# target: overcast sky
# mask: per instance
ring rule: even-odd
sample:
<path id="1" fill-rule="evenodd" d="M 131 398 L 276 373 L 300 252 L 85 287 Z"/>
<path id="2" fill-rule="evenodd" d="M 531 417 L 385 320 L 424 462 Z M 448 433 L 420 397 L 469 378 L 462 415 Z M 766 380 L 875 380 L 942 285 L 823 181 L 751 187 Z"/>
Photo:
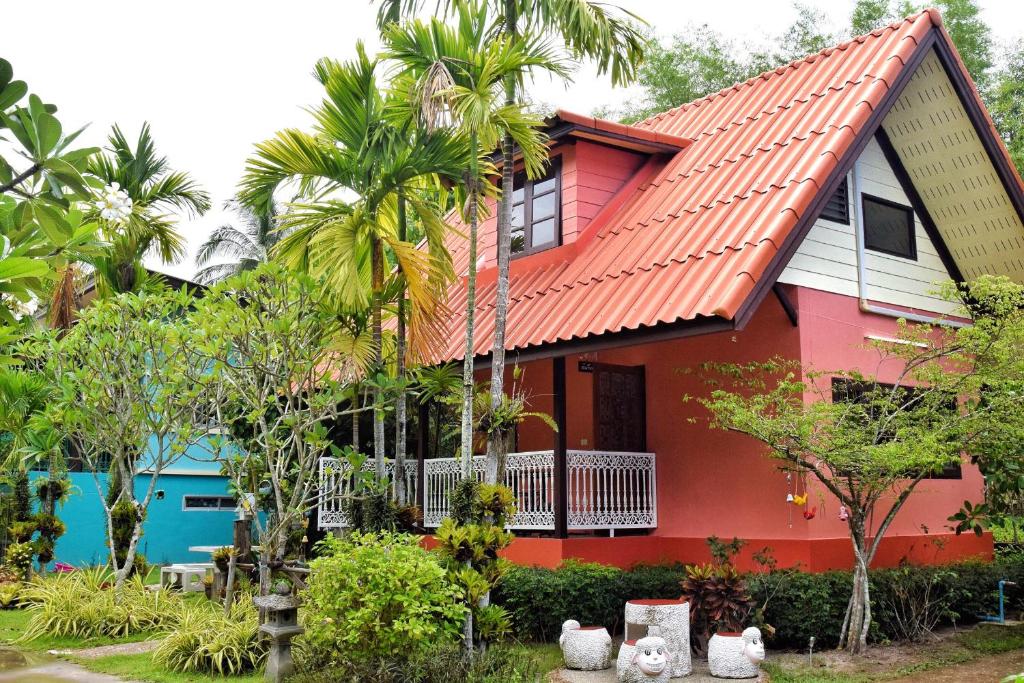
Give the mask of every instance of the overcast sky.
<path id="1" fill-rule="evenodd" d="M 211 194 L 218 209 L 182 225 L 192 253 L 214 227 L 232 219 L 218 207 L 231 196 L 253 144 L 286 126 L 308 127 L 309 118 L 303 108 L 320 100 L 319 86 L 309 74 L 319 57 L 350 58 L 359 39 L 375 50 L 374 9 L 365 0 L 224 0 L 143 2 L 123 0 L 51 0 L 47 2 L 4 2 L 0 14 L 4 23 L 0 55 L 12 63 L 16 78 L 27 81 L 31 91 L 58 105 L 66 131 L 88 123 L 85 144 L 103 144 L 110 127 L 116 121 L 133 140 L 142 121 L 149 121 L 159 150 L 169 157 L 173 168 L 190 171 Z M 616 0 L 618 4 L 646 19 L 659 34 L 668 36 L 704 22 L 742 44 L 759 42 L 764 35 L 781 33 L 795 16 L 789 0 Z M 619 104 L 635 92 L 615 90 L 584 67 L 570 86 L 547 82 L 538 84 L 533 94 L 538 101 L 587 114 L 598 106 Z M 1019 0 L 981 0 L 984 17 L 1002 42 L 1024 37 L 1024 3 Z M 853 0 L 806 0 L 827 13 L 833 30 L 845 27 Z M 190 257 L 178 265 L 151 265 L 188 277 L 195 269 Z"/>

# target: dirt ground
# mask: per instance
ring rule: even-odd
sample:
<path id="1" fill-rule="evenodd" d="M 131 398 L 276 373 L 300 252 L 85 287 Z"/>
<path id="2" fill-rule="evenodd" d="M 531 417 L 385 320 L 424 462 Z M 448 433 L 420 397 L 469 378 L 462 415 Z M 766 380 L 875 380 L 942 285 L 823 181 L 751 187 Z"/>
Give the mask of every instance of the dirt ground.
<path id="1" fill-rule="evenodd" d="M 994 655 L 988 655 L 976 661 L 920 673 L 897 679 L 905 683 L 991 683 L 1011 674 L 1021 673 L 1024 669 L 1024 650 Z"/>

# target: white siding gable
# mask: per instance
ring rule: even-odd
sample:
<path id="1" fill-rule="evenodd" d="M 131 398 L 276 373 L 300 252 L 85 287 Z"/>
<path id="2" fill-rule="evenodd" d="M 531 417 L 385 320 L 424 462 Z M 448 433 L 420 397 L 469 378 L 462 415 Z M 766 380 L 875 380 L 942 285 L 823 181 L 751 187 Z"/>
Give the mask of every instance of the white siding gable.
<path id="1" fill-rule="evenodd" d="M 912 260 L 865 249 L 867 296 L 870 301 L 912 308 L 935 313 L 950 313 L 956 308 L 933 293 L 950 278 L 919 218 L 915 213 L 917 260 Z M 857 271 L 853 185 L 850 181 L 849 225 L 823 219 L 817 220 L 780 277 L 781 282 L 858 298 Z M 871 139 L 860 158 L 861 192 L 909 206 L 910 202 L 877 142 Z"/>

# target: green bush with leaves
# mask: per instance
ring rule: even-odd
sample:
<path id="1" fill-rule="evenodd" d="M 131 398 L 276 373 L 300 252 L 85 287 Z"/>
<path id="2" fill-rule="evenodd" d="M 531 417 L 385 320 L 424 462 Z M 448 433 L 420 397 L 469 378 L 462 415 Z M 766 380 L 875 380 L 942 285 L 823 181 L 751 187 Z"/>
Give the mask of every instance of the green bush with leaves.
<path id="1" fill-rule="evenodd" d="M 22 584 L 17 581 L 0 583 L 0 609 L 10 609 L 18 606 L 19 598 L 21 592 Z"/>
<path id="2" fill-rule="evenodd" d="M 182 605 L 174 622 L 170 624 L 163 640 L 154 653 L 154 660 L 163 667 L 181 673 L 198 673 L 224 675 L 235 675 L 262 668 L 268 652 L 268 642 L 258 631 L 258 613 L 249 596 L 244 596 L 233 603 L 227 615 L 209 603 Z"/>
<path id="3" fill-rule="evenodd" d="M 318 546 L 320 556 L 311 562 L 308 586 L 302 593 L 306 631 L 299 641 L 308 660 L 320 664 L 371 660 L 378 657 L 402 659 L 457 640 L 465 612 L 461 591 L 451 580 L 436 555 L 422 548 L 417 536 L 386 532 L 366 534 L 354 532 L 343 540 L 328 536 Z"/>
<path id="4" fill-rule="evenodd" d="M 16 542 L 8 544 L 6 551 L 5 561 L 8 566 L 17 570 L 22 578 L 27 578 L 31 569 L 34 552 L 34 547 L 32 543 L 27 541 L 21 542 Z"/>

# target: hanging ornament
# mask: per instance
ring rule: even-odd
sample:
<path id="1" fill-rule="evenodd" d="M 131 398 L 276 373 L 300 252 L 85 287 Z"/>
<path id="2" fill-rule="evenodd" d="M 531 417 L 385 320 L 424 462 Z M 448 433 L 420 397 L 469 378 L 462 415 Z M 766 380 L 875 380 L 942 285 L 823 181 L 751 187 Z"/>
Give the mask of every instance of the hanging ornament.
<path id="1" fill-rule="evenodd" d="M 792 502 L 798 506 L 805 506 L 807 502 L 808 497 L 806 493 L 802 494 L 793 496 L 793 500 Z"/>
<path id="2" fill-rule="evenodd" d="M 810 520 L 814 518 L 816 514 L 817 510 L 817 506 L 811 507 L 813 508 L 803 510 L 803 515 L 806 520 Z"/>
<path id="3" fill-rule="evenodd" d="M 792 493 L 788 493 L 786 498 L 786 502 L 789 503 L 793 503 L 794 501 L 794 496 Z"/>
<path id="4" fill-rule="evenodd" d="M 849 513 L 845 505 L 841 505 L 839 509 L 839 520 L 846 522 L 849 518 Z"/>

